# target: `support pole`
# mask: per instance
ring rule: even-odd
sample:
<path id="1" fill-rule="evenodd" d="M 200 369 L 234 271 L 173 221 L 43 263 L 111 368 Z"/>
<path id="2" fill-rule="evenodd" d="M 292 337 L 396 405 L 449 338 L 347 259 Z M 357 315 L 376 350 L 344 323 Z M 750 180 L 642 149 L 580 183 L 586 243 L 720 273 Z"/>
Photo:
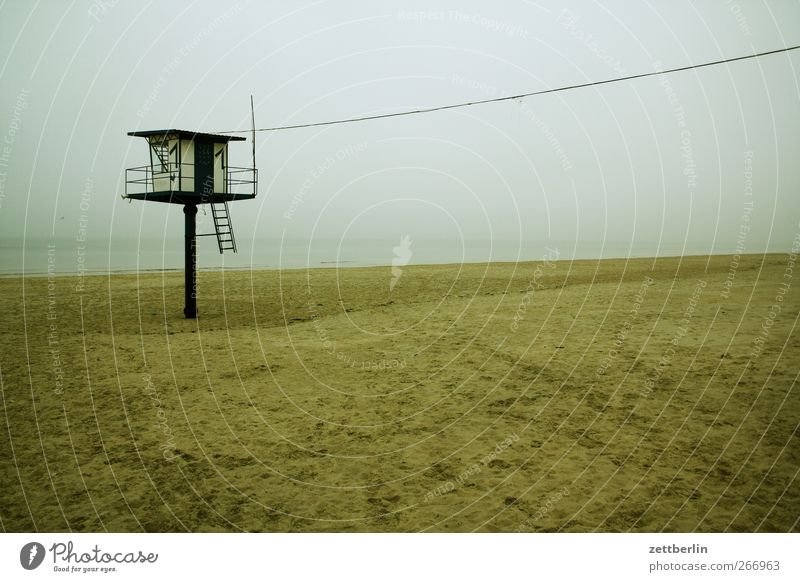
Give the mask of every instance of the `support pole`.
<path id="1" fill-rule="evenodd" d="M 196 300 L 196 222 L 197 206 L 194 204 L 185 204 L 183 210 L 185 217 L 185 306 L 184 310 L 185 318 L 190 319 L 195 319 L 197 315 Z"/>

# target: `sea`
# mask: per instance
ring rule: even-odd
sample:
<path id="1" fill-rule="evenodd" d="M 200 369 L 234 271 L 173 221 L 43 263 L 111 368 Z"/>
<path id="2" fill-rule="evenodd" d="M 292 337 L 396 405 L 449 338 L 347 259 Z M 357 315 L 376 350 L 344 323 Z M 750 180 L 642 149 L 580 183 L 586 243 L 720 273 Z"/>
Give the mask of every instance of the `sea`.
<path id="1" fill-rule="evenodd" d="M 237 240 L 237 252 L 226 251 L 220 254 L 215 236 L 197 238 L 197 264 L 199 270 L 342 268 L 431 264 L 537 261 L 547 258 L 557 260 L 695 255 L 730 252 L 726 249 L 710 249 L 709 245 L 621 243 L 598 241 L 541 240 L 529 241 L 474 239 L 463 240 L 398 238 L 346 239 L 325 238 L 303 239 L 245 238 Z M 79 241 L 74 238 L 27 237 L 23 239 L 0 239 L 0 275 L 77 274 L 94 274 L 181 270 L 184 266 L 184 241 L 180 238 L 139 239 L 119 238 Z"/>

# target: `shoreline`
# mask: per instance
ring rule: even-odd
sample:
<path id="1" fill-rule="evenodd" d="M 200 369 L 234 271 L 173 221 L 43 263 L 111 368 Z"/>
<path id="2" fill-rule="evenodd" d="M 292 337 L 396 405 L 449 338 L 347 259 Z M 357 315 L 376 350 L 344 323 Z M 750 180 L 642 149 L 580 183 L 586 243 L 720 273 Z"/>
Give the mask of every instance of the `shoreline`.
<path id="1" fill-rule="evenodd" d="M 78 278 L 101 277 L 109 277 L 119 275 L 164 274 L 183 273 L 183 267 L 173 268 L 125 269 L 106 271 L 87 271 L 82 274 L 75 272 L 62 272 L 50 273 L 43 271 L 0 273 L 0 279 L 8 279 L 29 278 L 34 279 L 52 277 L 63 278 L 74 277 Z M 313 271 L 342 268 L 347 270 L 392 268 L 392 264 L 358 265 L 349 260 L 340 263 L 326 262 L 310 267 L 283 267 L 261 266 L 220 268 L 216 267 L 197 267 L 197 273 L 246 272 Z M 737 257 L 760 257 L 779 256 L 790 253 L 788 250 L 783 252 L 767 252 L 711 254 L 697 254 L 587 258 L 558 259 L 549 262 L 557 263 L 576 262 L 584 262 L 666 260 L 683 259 Z M 438 267 L 450 267 L 458 265 L 484 265 L 495 266 L 544 262 L 544 258 L 515 261 L 496 261 L 425 263 L 403 265 L 403 268 Z"/>

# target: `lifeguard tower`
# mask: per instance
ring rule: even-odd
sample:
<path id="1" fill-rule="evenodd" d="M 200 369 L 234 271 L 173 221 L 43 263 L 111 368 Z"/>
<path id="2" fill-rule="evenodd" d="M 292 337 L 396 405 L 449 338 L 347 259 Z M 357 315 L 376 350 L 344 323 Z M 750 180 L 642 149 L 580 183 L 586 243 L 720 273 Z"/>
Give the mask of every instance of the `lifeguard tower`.
<path id="1" fill-rule="evenodd" d="M 229 249 L 236 253 L 236 244 L 227 202 L 252 199 L 257 195 L 257 172 L 254 155 L 252 168 L 234 167 L 229 165 L 228 146 L 231 141 L 244 141 L 245 137 L 238 137 L 173 129 L 128 132 L 129 136 L 146 138 L 149 147 L 150 161 L 148 165 L 127 169 L 124 198 L 184 205 L 185 219 L 185 317 L 192 319 L 197 317 L 196 298 L 196 236 L 205 236 L 196 234 L 196 215 L 198 205 L 210 204 L 215 232 L 206 234 L 216 237 L 220 254 Z"/>

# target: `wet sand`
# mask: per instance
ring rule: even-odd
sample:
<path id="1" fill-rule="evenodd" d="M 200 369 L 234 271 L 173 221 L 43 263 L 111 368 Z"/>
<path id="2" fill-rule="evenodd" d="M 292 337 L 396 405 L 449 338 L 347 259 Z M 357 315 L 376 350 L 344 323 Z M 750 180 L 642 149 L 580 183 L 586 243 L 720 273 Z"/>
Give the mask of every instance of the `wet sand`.
<path id="1" fill-rule="evenodd" d="M 184 320 L 182 273 L 72 277 L 0 278 L 0 373 L 2 380 L 0 519 L 5 531 L 742 531 L 798 531 L 800 514 L 800 400 L 797 383 L 800 366 L 800 282 L 786 276 L 788 255 L 752 255 L 735 262 L 731 256 L 430 266 L 367 268 L 199 273 L 199 319 Z"/>

